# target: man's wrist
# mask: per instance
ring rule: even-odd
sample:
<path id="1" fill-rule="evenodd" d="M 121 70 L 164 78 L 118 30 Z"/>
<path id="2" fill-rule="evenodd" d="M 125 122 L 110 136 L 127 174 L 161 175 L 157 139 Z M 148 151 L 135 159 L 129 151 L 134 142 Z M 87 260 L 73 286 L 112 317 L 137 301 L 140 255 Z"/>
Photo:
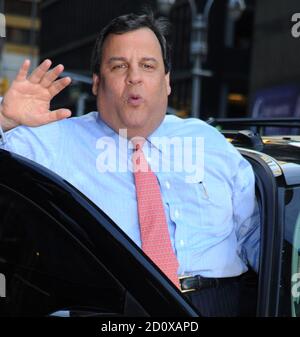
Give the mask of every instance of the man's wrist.
<path id="1" fill-rule="evenodd" d="M 10 130 L 16 127 L 17 125 L 16 123 L 10 120 L 3 115 L 3 106 L 2 102 L 0 104 L 0 125 L 3 131 L 5 132 Z"/>

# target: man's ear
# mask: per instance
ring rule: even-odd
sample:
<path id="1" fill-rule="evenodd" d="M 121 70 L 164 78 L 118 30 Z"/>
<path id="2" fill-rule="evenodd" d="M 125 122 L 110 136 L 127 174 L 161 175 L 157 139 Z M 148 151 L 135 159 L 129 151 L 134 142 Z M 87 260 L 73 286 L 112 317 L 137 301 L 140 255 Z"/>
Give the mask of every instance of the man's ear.
<path id="1" fill-rule="evenodd" d="M 170 72 L 168 72 L 165 76 L 166 86 L 168 97 L 171 93 L 170 78 Z"/>
<path id="2" fill-rule="evenodd" d="M 92 93 L 96 96 L 97 96 L 100 80 L 100 76 L 95 74 L 93 74 L 92 85 Z"/>

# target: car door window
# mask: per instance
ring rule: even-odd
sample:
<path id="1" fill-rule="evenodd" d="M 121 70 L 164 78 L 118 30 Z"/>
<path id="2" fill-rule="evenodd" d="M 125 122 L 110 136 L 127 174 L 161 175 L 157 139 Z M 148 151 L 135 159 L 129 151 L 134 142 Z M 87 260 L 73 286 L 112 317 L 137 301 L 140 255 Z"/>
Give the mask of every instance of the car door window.
<path id="1" fill-rule="evenodd" d="M 124 290 L 116 280 L 111 276 L 82 244 L 62 227 L 57 219 L 53 218 L 38 206 L 11 190 L 0 187 L 0 271 L 6 278 L 6 297 L 1 301 L 0 314 L 7 316 L 27 316 L 48 315 L 58 311 L 71 309 L 75 311 L 81 310 L 115 315 L 121 314 L 124 306 Z"/>

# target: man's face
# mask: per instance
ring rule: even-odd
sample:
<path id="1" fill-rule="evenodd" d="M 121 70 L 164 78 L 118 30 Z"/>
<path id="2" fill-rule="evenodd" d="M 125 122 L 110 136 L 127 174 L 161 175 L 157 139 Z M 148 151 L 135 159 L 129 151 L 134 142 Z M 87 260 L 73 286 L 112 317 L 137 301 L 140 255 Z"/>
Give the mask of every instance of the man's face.
<path id="1" fill-rule="evenodd" d="M 102 119 L 112 128 L 117 132 L 121 129 L 127 129 L 127 133 L 129 138 L 136 136 L 146 137 L 154 131 L 159 125 L 164 117 L 167 106 L 167 98 L 171 91 L 169 81 L 169 74 L 165 74 L 161 48 L 158 40 L 154 33 L 148 28 L 143 28 L 123 34 L 111 34 L 106 38 L 103 48 L 102 62 L 100 66 L 100 76 L 93 74 L 93 92 L 97 97 L 97 107 Z"/>

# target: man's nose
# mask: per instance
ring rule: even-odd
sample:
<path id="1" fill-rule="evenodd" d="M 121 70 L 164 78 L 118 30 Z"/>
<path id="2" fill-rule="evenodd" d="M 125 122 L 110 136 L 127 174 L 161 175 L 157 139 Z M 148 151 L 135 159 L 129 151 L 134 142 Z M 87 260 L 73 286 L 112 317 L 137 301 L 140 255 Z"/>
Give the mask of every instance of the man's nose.
<path id="1" fill-rule="evenodd" d="M 127 83 L 131 85 L 135 85 L 140 83 L 142 82 L 142 78 L 141 74 L 140 69 L 136 67 L 133 67 L 128 69 L 127 79 Z"/>

